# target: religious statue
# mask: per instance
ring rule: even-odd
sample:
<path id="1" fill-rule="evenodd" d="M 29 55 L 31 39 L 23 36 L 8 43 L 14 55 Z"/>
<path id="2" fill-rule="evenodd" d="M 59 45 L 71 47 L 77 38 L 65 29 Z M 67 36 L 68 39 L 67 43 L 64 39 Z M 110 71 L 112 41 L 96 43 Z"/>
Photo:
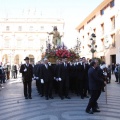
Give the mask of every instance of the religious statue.
<path id="1" fill-rule="evenodd" d="M 57 26 L 54 26 L 53 31 L 47 34 L 51 35 L 52 33 L 53 37 L 52 42 L 55 48 L 56 45 L 57 46 L 61 45 L 61 39 L 62 35 L 61 37 L 60 34 L 57 30 Z"/>

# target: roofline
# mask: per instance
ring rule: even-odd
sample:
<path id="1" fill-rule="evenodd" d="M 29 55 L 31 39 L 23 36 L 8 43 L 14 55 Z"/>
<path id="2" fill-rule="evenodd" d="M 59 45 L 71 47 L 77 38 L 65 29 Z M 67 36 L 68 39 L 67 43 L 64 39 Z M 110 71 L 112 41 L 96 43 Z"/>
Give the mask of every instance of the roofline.
<path id="1" fill-rule="evenodd" d="M 97 15 L 95 14 L 102 9 L 109 3 L 113 0 L 105 0 L 100 4 L 87 16 L 76 28 L 78 30 L 84 26 L 87 22 L 88 21 L 93 17 Z"/>

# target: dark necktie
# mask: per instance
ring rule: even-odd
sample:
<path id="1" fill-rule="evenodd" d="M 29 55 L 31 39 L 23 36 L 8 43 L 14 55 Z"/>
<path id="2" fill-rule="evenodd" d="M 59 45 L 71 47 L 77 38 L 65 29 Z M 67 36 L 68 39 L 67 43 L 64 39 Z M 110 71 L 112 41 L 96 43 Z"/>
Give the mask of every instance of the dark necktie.
<path id="1" fill-rule="evenodd" d="M 46 63 L 46 69 L 48 69 L 48 65 Z"/>

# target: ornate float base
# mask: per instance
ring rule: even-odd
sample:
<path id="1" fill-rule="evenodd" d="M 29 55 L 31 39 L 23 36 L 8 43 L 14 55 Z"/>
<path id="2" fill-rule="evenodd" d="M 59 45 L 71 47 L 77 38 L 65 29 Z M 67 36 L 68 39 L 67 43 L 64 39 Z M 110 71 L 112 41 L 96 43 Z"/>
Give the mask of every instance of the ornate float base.
<path id="1" fill-rule="evenodd" d="M 54 58 L 48 58 L 49 62 L 51 62 L 51 64 L 56 64 L 56 59 Z"/>

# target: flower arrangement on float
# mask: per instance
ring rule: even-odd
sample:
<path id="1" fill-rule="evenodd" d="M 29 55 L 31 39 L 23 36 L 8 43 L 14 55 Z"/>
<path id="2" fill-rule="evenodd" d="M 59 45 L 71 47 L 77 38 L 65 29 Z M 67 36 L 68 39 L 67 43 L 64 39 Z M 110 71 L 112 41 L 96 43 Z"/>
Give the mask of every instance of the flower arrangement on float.
<path id="1" fill-rule="evenodd" d="M 64 44 L 60 46 L 55 47 L 57 48 L 54 47 L 52 48 L 49 46 L 46 50 L 44 57 L 48 58 L 50 62 L 54 62 L 53 61 L 55 62 L 57 59 L 68 58 L 70 60 L 75 60 L 73 59 L 79 58 L 79 54 L 77 53 L 72 49 L 67 49 L 67 48 Z"/>

